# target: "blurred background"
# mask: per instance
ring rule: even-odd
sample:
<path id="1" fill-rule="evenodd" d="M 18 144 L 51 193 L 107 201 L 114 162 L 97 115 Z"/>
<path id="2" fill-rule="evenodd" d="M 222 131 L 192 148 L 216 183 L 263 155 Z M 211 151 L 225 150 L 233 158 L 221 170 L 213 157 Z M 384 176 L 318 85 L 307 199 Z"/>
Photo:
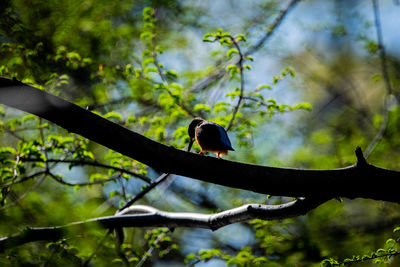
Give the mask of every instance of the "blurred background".
<path id="1" fill-rule="evenodd" d="M 260 1 L 175 1 L 165 0 L 143 1 L 115 1 L 95 0 L 75 1 L 3 0 L 0 4 L 0 76 L 19 79 L 88 109 L 126 127 L 165 144 L 185 149 L 189 140 L 186 127 L 194 116 L 202 116 L 226 127 L 232 122 L 228 133 L 235 149 L 225 159 L 271 166 L 321 169 L 345 167 L 355 163 L 354 149 L 360 145 L 371 164 L 400 171 L 400 111 L 398 103 L 400 99 L 400 5 L 398 1 Z M 399 204 L 365 199 L 331 200 L 304 216 L 280 221 L 255 221 L 227 226 L 215 232 L 199 229 L 177 229 L 172 233 L 164 229 L 126 229 L 122 256 L 116 252 L 112 236 L 106 237 L 96 249 L 105 232 L 100 229 L 87 229 L 64 241 L 52 244 L 37 242 L 14 248 L 0 255 L 0 263 L 11 265 L 79 265 L 95 253 L 89 264 L 94 266 L 127 263 L 149 266 L 225 266 L 229 264 L 240 266 L 318 266 L 326 258 L 343 259 L 371 253 L 384 246 L 388 238 L 396 239 L 393 229 L 400 223 Z M 150 168 L 38 118 L 5 106 L 0 106 L 0 152 L 2 184 L 0 235 L 7 236 L 29 226 L 52 226 L 112 214 L 128 200 L 142 190 L 146 183 L 131 174 L 86 163 L 94 161 L 138 173 L 155 180 L 160 174 Z M 212 213 L 248 203 L 277 204 L 293 200 L 286 197 L 262 195 L 175 176 L 148 193 L 136 203 L 150 205 L 161 210 Z M 241 74 L 226 70 L 228 65 L 237 63 L 240 55 L 226 56 L 234 45 L 203 41 L 204 34 L 217 34 L 219 30 L 235 37 L 242 33 L 246 40 L 237 42 L 248 66 Z M 400 265 L 398 257 L 390 257 L 385 264 L 391 266 Z M 370 266 L 379 262 L 367 261 L 358 265 Z M 52 175 L 39 172 L 50 167 Z M 239 109 L 235 114 L 235 107 L 242 96 Z M 55 159 L 50 164 L 42 159 Z"/>

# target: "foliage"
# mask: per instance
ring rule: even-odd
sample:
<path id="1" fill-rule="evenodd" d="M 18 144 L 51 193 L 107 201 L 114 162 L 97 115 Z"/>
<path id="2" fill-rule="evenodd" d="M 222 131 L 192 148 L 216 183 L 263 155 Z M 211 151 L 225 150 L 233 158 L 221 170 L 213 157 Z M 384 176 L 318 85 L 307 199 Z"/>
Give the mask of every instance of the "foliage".
<path id="1" fill-rule="evenodd" d="M 336 260 L 331 258 L 329 259 L 325 259 L 322 263 L 323 266 L 343 266 L 361 262 L 373 261 L 372 262 L 377 265 L 380 264 L 389 264 L 394 256 L 398 256 L 400 252 L 399 248 L 400 248 L 398 241 L 399 241 L 398 237 L 397 239 L 391 238 L 387 239 L 383 248 L 380 248 L 373 252 L 369 254 L 361 255 L 355 255 L 351 258 L 347 258 L 340 262 Z M 393 231 L 395 233 L 400 231 L 400 227 L 396 227 Z"/>
<path id="2" fill-rule="evenodd" d="M 187 125 L 193 117 L 200 116 L 218 123 L 227 129 L 235 150 L 227 159 L 257 164 L 321 169 L 345 167 L 355 162 L 353 151 L 356 146 L 371 147 L 368 162 L 399 171 L 400 152 L 399 59 L 388 52 L 387 63 L 392 92 L 388 94 L 381 68 L 381 48 L 370 20 L 357 13 L 352 5 L 343 0 L 327 18 L 338 17 L 334 22 L 325 23 L 318 18 L 313 18 L 313 26 L 305 23 L 298 27 L 284 16 L 292 16 L 280 1 L 239 2 L 209 6 L 195 1 L 59 1 L 33 1 L 7 0 L 0 4 L 0 76 L 17 79 L 75 103 L 107 119 L 162 143 L 183 149 L 188 145 Z M 212 233 L 191 229 L 124 229 L 124 242 L 100 228 L 81 229 L 65 239 L 47 243 L 35 242 L 7 250 L 0 255 L 0 263 L 7 265 L 95 265 L 190 264 L 241 266 L 331 266 L 351 264 L 371 264 L 398 265 L 398 228 L 392 233 L 400 218 L 398 205 L 367 200 L 346 200 L 330 201 L 303 217 L 278 221 L 255 220 L 248 223 L 232 225 Z M 0 236 L 8 236 L 26 227 L 58 225 L 113 214 L 130 199 L 149 186 L 160 174 L 153 169 L 32 115 L 0 105 L 0 194 Z M 281 204 L 289 199 L 282 197 L 260 195 L 176 177 L 146 194 L 137 203 L 151 205 L 163 210 L 211 213 L 247 203 Z M 295 50 L 285 49 L 295 40 L 291 36 L 301 29 L 306 37 L 297 43 Z M 304 1 L 306 9 L 315 10 L 317 3 Z M 284 14 L 281 25 L 273 21 Z M 372 142 L 383 128 L 382 137 Z"/>

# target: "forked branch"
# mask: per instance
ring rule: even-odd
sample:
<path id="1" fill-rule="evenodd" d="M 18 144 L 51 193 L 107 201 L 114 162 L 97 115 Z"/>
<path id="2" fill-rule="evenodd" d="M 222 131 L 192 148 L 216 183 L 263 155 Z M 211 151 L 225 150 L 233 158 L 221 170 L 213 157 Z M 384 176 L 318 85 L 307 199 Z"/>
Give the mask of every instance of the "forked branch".
<path id="1" fill-rule="evenodd" d="M 28 228 L 12 236 L 0 238 L 0 252 L 10 248 L 30 242 L 39 241 L 52 241 L 64 238 L 72 231 L 78 227 L 85 226 L 90 228 L 100 225 L 109 230 L 122 227 L 167 227 L 171 229 L 180 227 L 199 228 L 209 229 L 214 231 L 222 227 L 235 223 L 242 222 L 253 219 L 257 219 L 271 220 L 288 218 L 303 215 L 328 200 L 327 198 L 315 199 L 300 198 L 291 202 L 279 205 L 246 204 L 240 207 L 213 214 L 206 214 L 179 212 L 169 212 L 161 211 L 152 207 L 140 205 L 130 207 L 118 213 L 114 216 L 102 217 L 79 222 L 72 223 L 64 226 L 33 228 Z"/>

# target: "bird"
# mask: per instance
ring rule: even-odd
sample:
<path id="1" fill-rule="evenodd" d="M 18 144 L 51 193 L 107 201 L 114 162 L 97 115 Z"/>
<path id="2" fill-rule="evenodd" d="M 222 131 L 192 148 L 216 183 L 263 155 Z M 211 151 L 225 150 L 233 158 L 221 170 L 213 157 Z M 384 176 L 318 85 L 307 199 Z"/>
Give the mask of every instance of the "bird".
<path id="1" fill-rule="evenodd" d="M 188 128 L 188 132 L 190 139 L 188 150 L 189 152 L 195 139 L 201 148 L 201 150 L 199 154 L 203 154 L 205 152 L 211 152 L 216 154 L 218 159 L 222 155 L 227 155 L 228 151 L 234 151 L 226 131 L 223 127 L 216 123 L 209 121 L 207 121 L 199 117 L 195 117 L 191 122 Z"/>

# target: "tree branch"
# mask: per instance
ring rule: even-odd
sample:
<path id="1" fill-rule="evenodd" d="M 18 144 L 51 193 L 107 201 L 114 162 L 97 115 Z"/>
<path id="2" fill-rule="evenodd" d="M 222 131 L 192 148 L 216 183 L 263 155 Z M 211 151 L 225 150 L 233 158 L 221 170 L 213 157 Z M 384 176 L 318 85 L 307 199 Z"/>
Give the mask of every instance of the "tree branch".
<path id="1" fill-rule="evenodd" d="M 100 180 L 95 180 L 91 182 L 82 182 L 74 183 L 68 182 L 59 177 L 51 172 L 47 172 L 48 175 L 57 182 L 64 185 L 69 186 L 89 186 L 99 184 L 104 184 L 108 182 L 113 181 L 119 178 L 121 176 L 113 176 L 106 179 Z"/>
<path id="2" fill-rule="evenodd" d="M 372 4 L 374 13 L 374 18 L 378 44 L 381 67 L 383 77 L 387 93 L 384 99 L 384 110 L 383 119 L 377 133 L 373 139 L 367 147 L 365 153 L 367 158 L 372 152 L 384 136 L 387 129 L 389 118 L 389 111 L 391 103 L 390 97 L 392 96 L 399 100 L 393 93 L 389 76 L 387 65 L 385 48 L 383 43 L 383 39 L 380 19 L 379 10 L 379 4 L 378 0 L 372 0 Z"/>
<path id="3" fill-rule="evenodd" d="M 23 177 L 17 180 L 12 181 L 7 183 L 0 184 L 0 189 L 7 187 L 13 186 L 15 184 L 21 183 L 34 178 L 40 175 L 48 173 L 47 172 L 46 170 L 42 170 L 37 172 Z"/>
<path id="4" fill-rule="evenodd" d="M 388 93 L 388 94 L 392 94 L 393 91 L 391 85 L 387 67 L 386 58 L 386 53 L 385 48 L 383 44 L 383 39 L 381 26 L 379 12 L 379 5 L 378 0 L 372 0 L 373 9 L 374 13 L 374 19 L 377 37 L 379 53 L 380 53 L 381 65 L 382 72 L 385 83 L 386 89 Z"/>
<path id="5" fill-rule="evenodd" d="M 202 228 L 214 231 L 220 228 L 234 223 L 246 221 L 252 219 L 258 219 L 271 220 L 289 218 L 305 214 L 328 200 L 328 198 L 314 199 L 300 198 L 291 202 L 279 205 L 272 205 L 250 204 L 213 214 L 205 214 L 181 212 L 169 212 L 161 211 L 152 207 L 142 205 L 132 206 L 118 213 L 114 216 L 101 217 L 79 222 L 76 222 L 63 226 L 36 228 L 28 228 L 12 236 L 0 238 L 0 252 L 13 247 L 30 242 L 37 241 L 42 241 L 57 240 L 66 236 L 68 232 L 79 226 L 89 226 L 100 225 L 108 229 L 113 229 L 123 227 L 167 227 L 171 229 L 179 227 Z"/>
<path id="6" fill-rule="evenodd" d="M 248 49 L 244 54 L 244 56 L 247 56 L 253 53 L 263 46 L 266 41 L 270 38 L 275 31 L 281 24 L 286 17 L 289 12 L 293 9 L 300 0 L 291 0 L 288 5 L 284 9 L 280 11 L 279 15 L 275 18 L 274 22 L 270 25 L 268 27 L 264 36 L 255 44 Z"/>
<path id="7" fill-rule="evenodd" d="M 237 113 L 238 112 L 241 105 L 242 99 L 243 101 L 243 96 L 245 88 L 244 83 L 244 79 L 243 66 L 244 56 L 237 41 L 236 41 L 234 37 L 230 36 L 230 39 L 234 45 L 234 46 L 237 50 L 239 55 L 239 60 L 237 64 L 239 65 L 240 77 L 240 92 L 238 101 L 234 108 L 232 115 L 232 117 L 226 129 L 227 133 L 230 130 L 234 123 Z"/>
<path id="8" fill-rule="evenodd" d="M 252 54 L 262 47 L 265 43 L 273 34 L 287 16 L 289 12 L 293 9 L 300 0 L 291 0 L 287 6 L 279 12 L 279 14 L 271 24 L 267 28 L 264 36 L 260 39 L 252 46 L 248 50 L 243 53 L 244 57 L 248 56 Z M 224 65 L 222 65 L 213 72 L 208 76 L 203 78 L 195 84 L 192 87 L 190 91 L 194 92 L 199 91 L 207 87 L 215 81 L 219 79 L 225 75 L 226 71 Z M 234 65 L 239 63 L 238 60 Z"/>
<path id="9" fill-rule="evenodd" d="M 150 184 L 153 181 L 149 178 L 141 174 L 121 168 L 105 164 L 95 161 L 78 160 L 60 159 L 48 159 L 44 160 L 39 158 L 21 158 L 21 161 L 26 162 L 40 162 L 51 163 L 49 162 L 56 163 L 70 163 L 76 165 L 87 165 L 91 166 L 104 168 L 111 169 L 118 171 L 122 173 L 125 173 L 138 178 Z"/>
<path id="10" fill-rule="evenodd" d="M 0 103 L 8 105 L 42 117 L 72 132 L 76 133 L 107 147 L 150 166 L 159 172 L 175 174 L 226 186 L 248 190 L 263 194 L 300 197 L 345 197 L 352 198 L 361 197 L 389 201 L 400 202 L 400 196 L 397 189 L 400 185 L 400 172 L 377 167 L 370 164 L 357 164 L 339 169 L 317 170 L 310 170 L 290 168 L 280 168 L 248 164 L 213 158 L 183 151 L 158 143 L 64 100 L 33 87 L 14 80 L 0 78 Z"/>
<path id="11" fill-rule="evenodd" d="M 140 199 L 155 187 L 169 177 L 170 174 L 165 173 L 161 175 L 156 179 L 156 180 L 146 187 L 131 199 L 128 201 L 127 201 L 125 205 L 118 210 L 121 211 L 132 205 L 132 204 Z"/>

